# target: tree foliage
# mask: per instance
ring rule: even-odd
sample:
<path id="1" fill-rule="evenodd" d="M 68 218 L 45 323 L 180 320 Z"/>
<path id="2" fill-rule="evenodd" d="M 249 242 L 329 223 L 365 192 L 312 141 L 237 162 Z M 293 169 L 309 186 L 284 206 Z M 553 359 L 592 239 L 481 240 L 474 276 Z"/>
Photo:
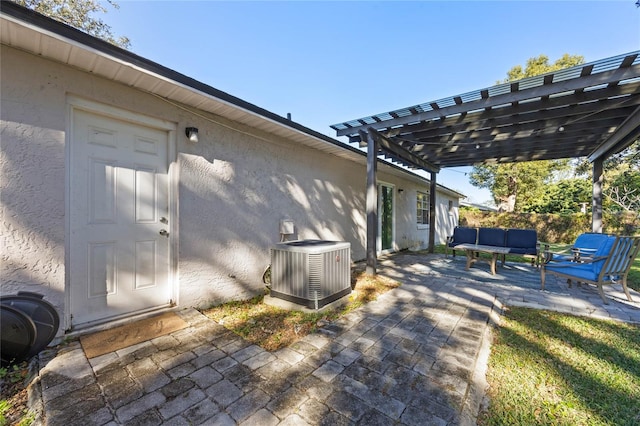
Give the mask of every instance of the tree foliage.
<path id="1" fill-rule="evenodd" d="M 554 173 L 568 168 L 568 160 L 544 160 L 540 161 L 500 164 L 483 164 L 474 166 L 470 175 L 470 183 L 476 187 L 489 189 L 493 197 L 494 201 L 501 211 L 526 211 L 539 203 L 545 195 L 545 187 L 552 181 Z M 584 63 L 584 57 L 577 55 L 565 54 L 551 64 L 547 55 L 541 55 L 528 59 L 524 68 L 520 65 L 516 65 L 507 72 L 507 78 L 497 84 L 505 83 L 570 67 Z"/>
<path id="2" fill-rule="evenodd" d="M 99 1 L 95 0 L 11 0 L 16 3 L 71 26 L 122 48 L 130 48 L 130 40 L 124 36 L 117 37 L 112 34 L 111 27 L 98 18 L 93 16 L 97 13 L 108 13 L 108 9 Z M 113 0 L 105 0 L 109 5 L 115 9 L 119 9 L 119 5 Z"/>
<path id="3" fill-rule="evenodd" d="M 489 164 L 474 166 L 470 176 L 470 183 L 476 187 L 489 189 L 500 211 L 528 211 L 530 206 L 535 205 L 545 196 L 546 186 L 550 183 L 555 171 L 566 168 L 567 160 L 562 161 L 537 161 L 501 164 Z"/>
<path id="4" fill-rule="evenodd" d="M 536 57 L 528 58 L 524 70 L 521 65 L 516 65 L 507 72 L 507 78 L 502 81 L 498 81 L 497 84 L 511 82 L 525 78 L 543 74 L 583 64 L 584 62 L 584 57 L 580 55 L 573 55 L 565 54 L 553 63 L 549 63 L 549 58 L 545 55 L 540 55 Z"/>
<path id="5" fill-rule="evenodd" d="M 613 211 L 628 211 L 635 212 L 640 218 L 640 139 L 628 148 L 606 160 L 604 164 L 605 183 L 603 192 L 608 201 L 607 208 Z"/>
<path id="6" fill-rule="evenodd" d="M 522 211 L 540 213 L 560 213 L 562 214 L 583 212 L 583 206 L 586 212 L 591 205 L 592 193 L 592 183 L 589 179 L 581 178 L 571 178 L 549 183 L 546 187 L 546 190 L 542 197 L 533 201 L 532 203 L 522 209 Z"/>

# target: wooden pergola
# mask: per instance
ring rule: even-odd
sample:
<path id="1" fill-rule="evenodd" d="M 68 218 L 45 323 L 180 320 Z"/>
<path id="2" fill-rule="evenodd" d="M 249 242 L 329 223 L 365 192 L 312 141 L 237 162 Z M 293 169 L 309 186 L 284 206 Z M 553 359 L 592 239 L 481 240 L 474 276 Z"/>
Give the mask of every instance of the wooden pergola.
<path id="1" fill-rule="evenodd" d="M 592 227 L 594 232 L 602 232 L 602 167 L 604 159 L 625 149 L 640 137 L 640 50 L 582 65 L 413 106 L 332 125 L 338 136 L 347 136 L 351 142 L 367 148 L 367 271 L 374 275 L 376 266 L 377 210 L 376 160 L 379 155 L 412 169 L 423 169 L 431 174 L 430 228 L 435 230 L 435 196 L 436 174 L 443 168 L 488 163 L 503 163 L 585 157 L 593 164 L 593 208 Z M 429 232 L 429 249 L 433 250 L 435 233 Z"/>

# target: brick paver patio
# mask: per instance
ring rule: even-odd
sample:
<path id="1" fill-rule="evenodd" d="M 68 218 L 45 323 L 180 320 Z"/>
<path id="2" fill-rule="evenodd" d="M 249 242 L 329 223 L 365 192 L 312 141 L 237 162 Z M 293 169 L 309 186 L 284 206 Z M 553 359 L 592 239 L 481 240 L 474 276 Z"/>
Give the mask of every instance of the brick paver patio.
<path id="1" fill-rule="evenodd" d="M 464 270 L 464 258 L 404 253 L 381 258 L 378 271 L 401 282 L 402 286 L 335 322 L 330 323 L 287 348 L 271 353 L 249 343 L 193 309 L 179 310 L 178 314 L 189 323 L 189 328 L 89 360 L 77 341 L 40 355 L 40 373 L 32 392 L 30 405 L 40 414 L 36 423 L 51 425 L 200 425 L 391 425 L 475 425 L 486 387 L 485 374 L 491 327 L 505 305 L 520 305 L 609 318 L 640 323 L 640 294 L 633 292 L 635 303 L 628 303 L 619 288 L 609 288 L 607 293 L 612 299 L 610 305 L 603 305 L 595 289 L 583 286 L 572 288 L 550 279 L 544 292 L 539 290 L 539 274 L 535 268 L 522 264 L 501 265 L 494 277 L 482 263 L 468 271 Z"/>

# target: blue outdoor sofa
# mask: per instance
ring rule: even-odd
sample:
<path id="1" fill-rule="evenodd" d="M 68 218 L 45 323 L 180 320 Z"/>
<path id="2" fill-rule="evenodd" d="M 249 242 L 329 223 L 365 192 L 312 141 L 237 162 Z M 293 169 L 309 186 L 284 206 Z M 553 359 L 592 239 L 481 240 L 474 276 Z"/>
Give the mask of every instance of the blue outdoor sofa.
<path id="1" fill-rule="evenodd" d="M 445 256 L 449 248 L 455 257 L 455 246 L 461 244 L 473 244 L 489 246 L 504 247 L 509 248 L 509 253 L 531 258 L 532 265 L 536 264 L 538 260 L 539 250 L 539 244 L 537 240 L 537 231 L 532 229 L 498 228 L 490 228 L 480 227 L 480 228 L 456 226 L 451 236 L 447 237 L 447 242 L 445 246 Z M 505 257 L 503 254 L 502 262 L 504 265 Z"/>

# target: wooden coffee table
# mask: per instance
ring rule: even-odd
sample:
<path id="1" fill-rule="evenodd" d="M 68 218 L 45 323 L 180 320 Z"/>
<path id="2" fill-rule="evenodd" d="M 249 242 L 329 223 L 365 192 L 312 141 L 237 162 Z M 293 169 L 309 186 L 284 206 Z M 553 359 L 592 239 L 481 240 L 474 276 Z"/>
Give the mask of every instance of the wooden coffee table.
<path id="1" fill-rule="evenodd" d="M 496 275 L 496 266 L 498 255 L 503 255 L 509 253 L 510 249 L 506 247 L 471 244 L 459 244 L 454 247 L 455 250 L 465 250 L 467 260 L 466 265 L 466 271 L 480 258 L 476 255 L 479 253 L 486 253 L 491 254 L 491 258 L 489 260 L 491 275 Z"/>

